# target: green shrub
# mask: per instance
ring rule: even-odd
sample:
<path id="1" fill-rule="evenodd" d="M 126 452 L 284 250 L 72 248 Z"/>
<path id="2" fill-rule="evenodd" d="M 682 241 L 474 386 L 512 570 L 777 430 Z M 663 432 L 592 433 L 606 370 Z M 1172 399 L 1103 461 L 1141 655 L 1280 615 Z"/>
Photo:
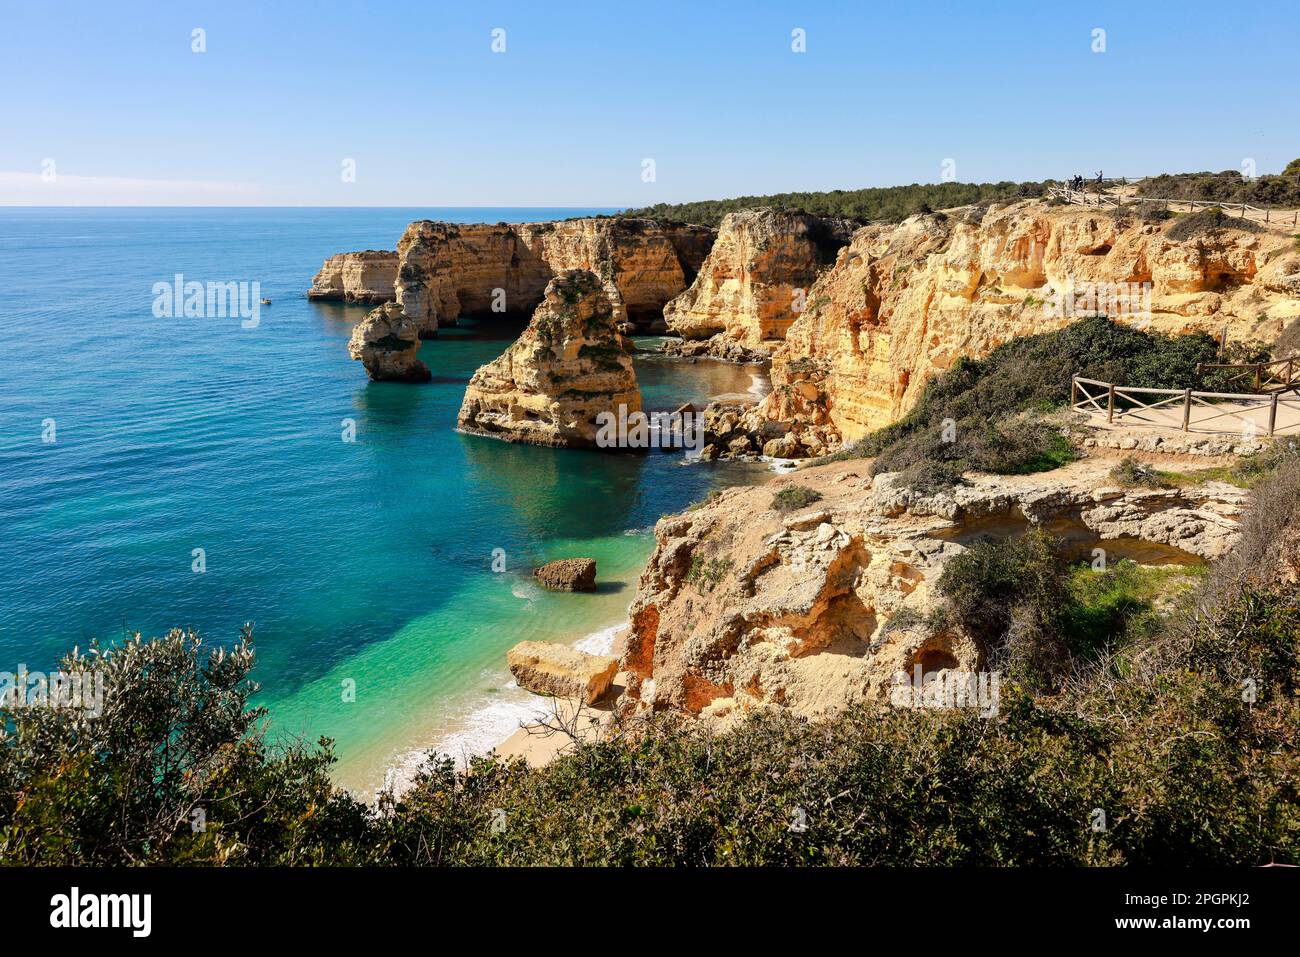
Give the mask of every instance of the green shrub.
<path id="1" fill-rule="evenodd" d="M 1014 339 L 979 360 L 961 358 L 949 370 L 930 380 L 915 407 L 901 420 L 871 434 L 843 451 L 840 457 L 875 456 L 872 473 L 907 470 L 924 462 L 948 462 L 957 471 L 973 469 L 1010 474 L 1048 470 L 1071 460 L 1077 455 L 1061 430 L 1037 418 L 1068 404 L 1072 374 L 1136 387 L 1185 388 L 1195 385 L 1197 363 L 1216 361 L 1218 344 L 1204 333 L 1173 337 L 1149 333 L 1099 317 L 1083 319 L 1053 332 Z"/>
<path id="2" fill-rule="evenodd" d="M 247 678 L 254 659 L 249 631 L 231 649 L 211 650 L 193 633 L 177 631 L 147 642 L 137 637 L 114 647 L 66 656 L 59 667 L 66 674 L 102 672 L 105 690 L 103 713 L 96 718 L 69 708 L 3 707 L 0 715 L 0 863 L 17 864 L 126 866 L 147 863 L 311 864 L 366 860 L 372 835 L 366 808 L 332 786 L 327 772 L 333 761 L 327 740 L 314 749 L 298 745 L 271 748 L 262 737 L 263 711 L 247 704 L 257 686 Z"/>
<path id="3" fill-rule="evenodd" d="M 1013 683 L 1002 684 L 997 717 L 861 703 L 830 719 L 811 722 L 782 711 L 763 711 L 723 735 L 656 720 L 638 730 L 580 746 L 536 770 L 518 759 L 474 758 L 463 772 L 449 756 L 431 756 L 403 797 L 369 808 L 328 785 L 328 748 L 277 751 L 261 745 L 246 697 L 247 654 L 211 659 L 192 637 L 176 634 L 128 648 L 115 660 L 123 694 L 92 728 L 63 711 L 6 711 L 10 731 L 0 738 L 0 859 L 6 863 L 99 864 L 656 865 L 985 865 L 1248 865 L 1300 863 L 1300 778 L 1293 755 L 1300 723 L 1300 589 L 1281 583 L 1237 592 L 1210 613 L 1187 621 L 1154 641 L 1128 672 L 1037 700 Z M 1108 817 L 1105 831 L 1088 827 L 1096 807 Z M 195 808 L 206 809 L 206 831 L 191 827 Z M 1042 552 L 1025 567 L 1046 568 Z"/>
<path id="4" fill-rule="evenodd" d="M 999 201 L 1005 202 L 1043 196 L 1047 183 L 987 183 L 979 184 L 947 182 L 943 183 L 820 192 L 796 192 L 677 204 L 661 204 L 623 211 L 619 216 L 718 225 L 726 214 L 745 209 L 766 207 L 786 212 L 804 211 L 816 216 L 841 217 L 863 221 L 898 222 L 915 213 Z"/>
<path id="5" fill-rule="evenodd" d="M 1169 487 L 1169 483 L 1164 479 L 1159 471 L 1141 462 L 1130 456 L 1125 456 L 1109 473 L 1110 479 L 1122 487 L 1129 488 L 1133 487 L 1164 488 Z"/>
<path id="6" fill-rule="evenodd" d="M 1029 687 L 1051 691 L 1067 675 L 1069 662 L 1062 617 L 1066 602 L 1061 563 L 1054 542 L 1036 528 L 1017 538 L 980 542 L 948 561 L 935 587 L 943 600 L 942 617 L 947 624 L 961 629 L 984 648 L 992 668 L 1003 670 Z"/>
<path id="7" fill-rule="evenodd" d="M 1243 203 L 1263 207 L 1295 208 L 1300 205 L 1300 181 L 1288 169 L 1280 176 L 1264 175 L 1248 179 L 1235 169 L 1216 173 L 1206 172 L 1163 175 L 1149 178 L 1137 183 L 1138 195 L 1161 198 L 1229 203 Z"/>
<path id="8" fill-rule="evenodd" d="M 1186 241 L 1202 236 L 1219 229 L 1232 229 L 1253 233 L 1262 232 L 1265 227 L 1251 220 L 1236 216 L 1231 216 L 1224 210 L 1217 206 L 1180 217 L 1168 230 L 1166 234 L 1169 239 L 1181 242 Z"/>
<path id="9" fill-rule="evenodd" d="M 1063 618 L 1066 638 L 1074 657 L 1091 657 L 1145 641 L 1155 634 L 1161 621 L 1159 604 L 1167 605 L 1192 588 L 1206 571 L 1202 566 L 1144 566 L 1126 559 L 1098 569 L 1088 562 L 1082 562 L 1072 567 L 1067 578 L 1067 601 Z"/>
<path id="10" fill-rule="evenodd" d="M 785 512 L 806 507 L 822 499 L 821 493 L 805 486 L 794 485 L 781 488 L 773 495 L 770 506 L 774 511 Z"/>

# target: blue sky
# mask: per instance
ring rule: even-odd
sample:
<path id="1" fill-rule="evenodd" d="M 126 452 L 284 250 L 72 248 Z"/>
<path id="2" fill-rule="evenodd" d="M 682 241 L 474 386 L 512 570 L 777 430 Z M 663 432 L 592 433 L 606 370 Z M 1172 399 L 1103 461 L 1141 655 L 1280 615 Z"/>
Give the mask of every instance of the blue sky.
<path id="1" fill-rule="evenodd" d="M 312 3 L 5 2 L 0 39 L 0 203 L 124 203 L 270 205 L 638 205 L 790 190 L 813 190 L 938 181 L 947 158 L 961 181 L 1038 179 L 1105 170 L 1108 175 L 1233 168 L 1252 158 L 1259 173 L 1275 172 L 1300 153 L 1300 6 L 1293 2 L 1222 3 L 703 3 Z M 205 30 L 207 52 L 191 52 L 194 28 Z M 792 52 L 791 30 L 806 32 L 806 53 Z M 494 28 L 505 29 L 505 53 L 491 52 Z M 1092 52 L 1096 28 L 1105 30 L 1105 53 Z M 342 180 L 346 159 L 355 160 L 355 182 Z M 655 181 L 641 177 L 646 158 L 655 160 Z"/>

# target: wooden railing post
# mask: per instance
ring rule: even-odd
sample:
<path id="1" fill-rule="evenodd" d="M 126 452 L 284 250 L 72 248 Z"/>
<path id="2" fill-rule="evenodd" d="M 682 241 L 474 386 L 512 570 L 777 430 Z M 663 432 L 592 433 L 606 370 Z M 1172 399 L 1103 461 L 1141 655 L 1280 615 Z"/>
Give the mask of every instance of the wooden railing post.
<path id="1" fill-rule="evenodd" d="M 1262 364 L 1257 364 L 1255 368 L 1255 391 L 1258 393 L 1261 389 L 1261 376 Z"/>
<path id="2" fill-rule="evenodd" d="M 1077 401 L 1078 387 L 1077 375 L 1072 376 L 1071 389 L 1071 405 L 1072 409 L 1076 408 L 1078 403 Z"/>
<path id="3" fill-rule="evenodd" d="M 1187 432 L 1189 431 L 1192 400 L 1192 388 L 1186 388 L 1184 395 L 1184 405 L 1182 431 Z"/>
<path id="4" fill-rule="evenodd" d="M 1108 386 L 1108 423 L 1112 423 L 1114 415 L 1115 393 L 1115 386 L 1113 383 Z"/>
<path id="5" fill-rule="evenodd" d="M 1269 417 L 1268 435 L 1273 436 L 1275 431 L 1278 403 L 1280 393 L 1274 392 L 1272 396 Z"/>
<path id="6" fill-rule="evenodd" d="M 1293 372 L 1294 356 L 1288 358 L 1287 365 L 1286 382 L 1288 386 L 1291 384 L 1293 377 Z"/>

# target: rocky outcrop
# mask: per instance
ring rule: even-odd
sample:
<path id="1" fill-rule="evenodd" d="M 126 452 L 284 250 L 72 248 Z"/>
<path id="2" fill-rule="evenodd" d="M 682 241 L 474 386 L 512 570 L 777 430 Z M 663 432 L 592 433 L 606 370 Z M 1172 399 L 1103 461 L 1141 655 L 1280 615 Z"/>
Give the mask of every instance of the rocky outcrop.
<path id="1" fill-rule="evenodd" d="M 618 658 L 594 655 L 561 644 L 533 641 L 525 641 L 515 645 L 507 653 L 508 667 L 520 687 L 538 694 L 578 700 L 587 705 L 595 703 L 609 691 L 618 669 Z"/>
<path id="2" fill-rule="evenodd" d="M 418 358 L 420 340 L 417 327 L 403 312 L 399 303 L 388 303 L 373 310 L 354 327 L 349 343 L 349 354 L 355 360 L 361 361 L 369 378 L 374 381 L 427 382 L 431 377 L 430 369 Z"/>
<path id="3" fill-rule="evenodd" d="M 500 357 L 477 370 L 468 385 L 457 421 L 462 430 L 514 441 L 558 447 L 596 448 L 600 413 L 640 412 L 640 396 L 631 358 L 623 348 L 615 324 L 613 308 L 602 282 L 588 270 L 570 270 L 552 279 L 526 330 Z"/>
<path id="4" fill-rule="evenodd" d="M 985 652 L 957 626 L 935 625 L 933 585 L 950 559 L 986 534 L 1004 537 L 1034 526 L 1046 528 L 1075 558 L 1102 547 L 1111 562 L 1128 556 L 1142 562 L 1190 562 L 1223 554 L 1235 540 L 1245 492 L 1216 482 L 1179 489 L 1131 490 L 1114 486 L 1107 477 L 1113 461 L 1082 461 L 1050 473 L 1025 476 L 968 475 L 965 485 L 934 495 L 899 486 L 897 473 L 870 477 L 866 460 L 851 460 L 802 470 L 769 486 L 729 489 L 692 511 L 663 519 L 656 527 L 656 547 L 638 583 L 622 665 L 629 677 L 623 705 L 629 712 L 666 711 L 723 722 L 755 708 L 781 706 L 809 716 L 836 711 L 857 698 L 884 696 L 894 675 L 920 665 L 925 672 L 945 669 L 976 670 L 984 666 Z M 822 495 L 810 508 L 790 515 L 773 509 L 773 492 L 792 482 Z"/>
<path id="5" fill-rule="evenodd" d="M 398 254 L 394 251 L 367 250 L 362 252 L 343 253 L 329 257 L 314 278 L 307 295 L 308 300 L 340 301 L 364 304 L 378 304 L 392 301 L 396 298 L 395 285 L 398 269 Z"/>
<path id="6" fill-rule="evenodd" d="M 439 325 L 453 325 L 461 314 L 530 313 L 538 304 L 551 277 L 569 269 L 584 269 L 598 275 L 617 322 L 642 331 L 662 331 L 662 307 L 685 288 L 699 269 L 714 232 L 710 228 L 626 218 L 587 218 L 564 221 L 510 225 L 462 225 L 424 220 L 410 224 L 398 244 L 399 267 L 395 295 L 426 337 L 434 334 Z"/>
<path id="7" fill-rule="evenodd" d="M 545 564 L 534 570 L 533 574 L 544 587 L 554 590 L 575 591 L 595 591 L 597 565 L 595 560 L 590 558 L 576 558 L 556 560 Z"/>
<path id="8" fill-rule="evenodd" d="M 758 208 L 726 215 L 710 252 L 692 286 L 665 307 L 664 316 L 669 329 L 687 340 L 711 340 L 706 352 L 732 358 L 739 346 L 755 356 L 765 355 L 781 341 L 805 304 L 819 270 L 834 261 L 837 249 L 848 241 L 852 226 L 848 222 Z"/>
<path id="9" fill-rule="evenodd" d="M 1166 333 L 1206 330 L 1218 336 L 1227 325 L 1231 339 L 1273 337 L 1286 317 L 1299 315 L 1300 254 L 1285 234 L 1216 229 L 1182 241 L 1169 238 L 1169 224 L 1143 222 L 1134 216 L 1031 201 L 987 210 L 975 208 L 914 216 L 897 225 L 862 227 L 809 291 L 807 310 L 791 325 L 772 362 L 773 389 L 763 413 L 776 421 L 830 424 L 848 441 L 895 421 L 917 401 L 925 382 L 964 356 L 979 357 L 1012 338 L 1049 331 L 1100 312 Z"/>
<path id="10" fill-rule="evenodd" d="M 811 425 L 801 421 L 778 421 L 766 417 L 754 403 L 715 402 L 709 404 L 702 413 L 703 441 L 701 456 L 704 460 L 768 457 L 786 459 L 798 459 L 823 455 L 833 450 L 838 440 L 838 433 L 828 426 Z"/>

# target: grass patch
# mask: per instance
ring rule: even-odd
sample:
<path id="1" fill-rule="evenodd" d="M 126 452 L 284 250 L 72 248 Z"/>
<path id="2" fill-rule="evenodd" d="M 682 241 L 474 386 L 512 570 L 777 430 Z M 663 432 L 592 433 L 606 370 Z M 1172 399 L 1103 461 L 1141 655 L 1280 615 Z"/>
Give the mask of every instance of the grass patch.
<path id="1" fill-rule="evenodd" d="M 1129 560 L 1122 560 L 1099 570 L 1083 561 L 1069 568 L 1066 580 L 1067 602 L 1062 620 L 1066 639 L 1074 655 L 1086 655 L 1134 644 L 1156 634 L 1162 616 L 1179 596 L 1186 595 L 1206 573 L 1206 567 L 1177 565 L 1145 566 Z"/>
<path id="2" fill-rule="evenodd" d="M 694 556 L 686 580 L 699 589 L 705 591 L 713 591 L 722 581 L 734 563 L 729 559 L 705 559 L 699 556 Z"/>

